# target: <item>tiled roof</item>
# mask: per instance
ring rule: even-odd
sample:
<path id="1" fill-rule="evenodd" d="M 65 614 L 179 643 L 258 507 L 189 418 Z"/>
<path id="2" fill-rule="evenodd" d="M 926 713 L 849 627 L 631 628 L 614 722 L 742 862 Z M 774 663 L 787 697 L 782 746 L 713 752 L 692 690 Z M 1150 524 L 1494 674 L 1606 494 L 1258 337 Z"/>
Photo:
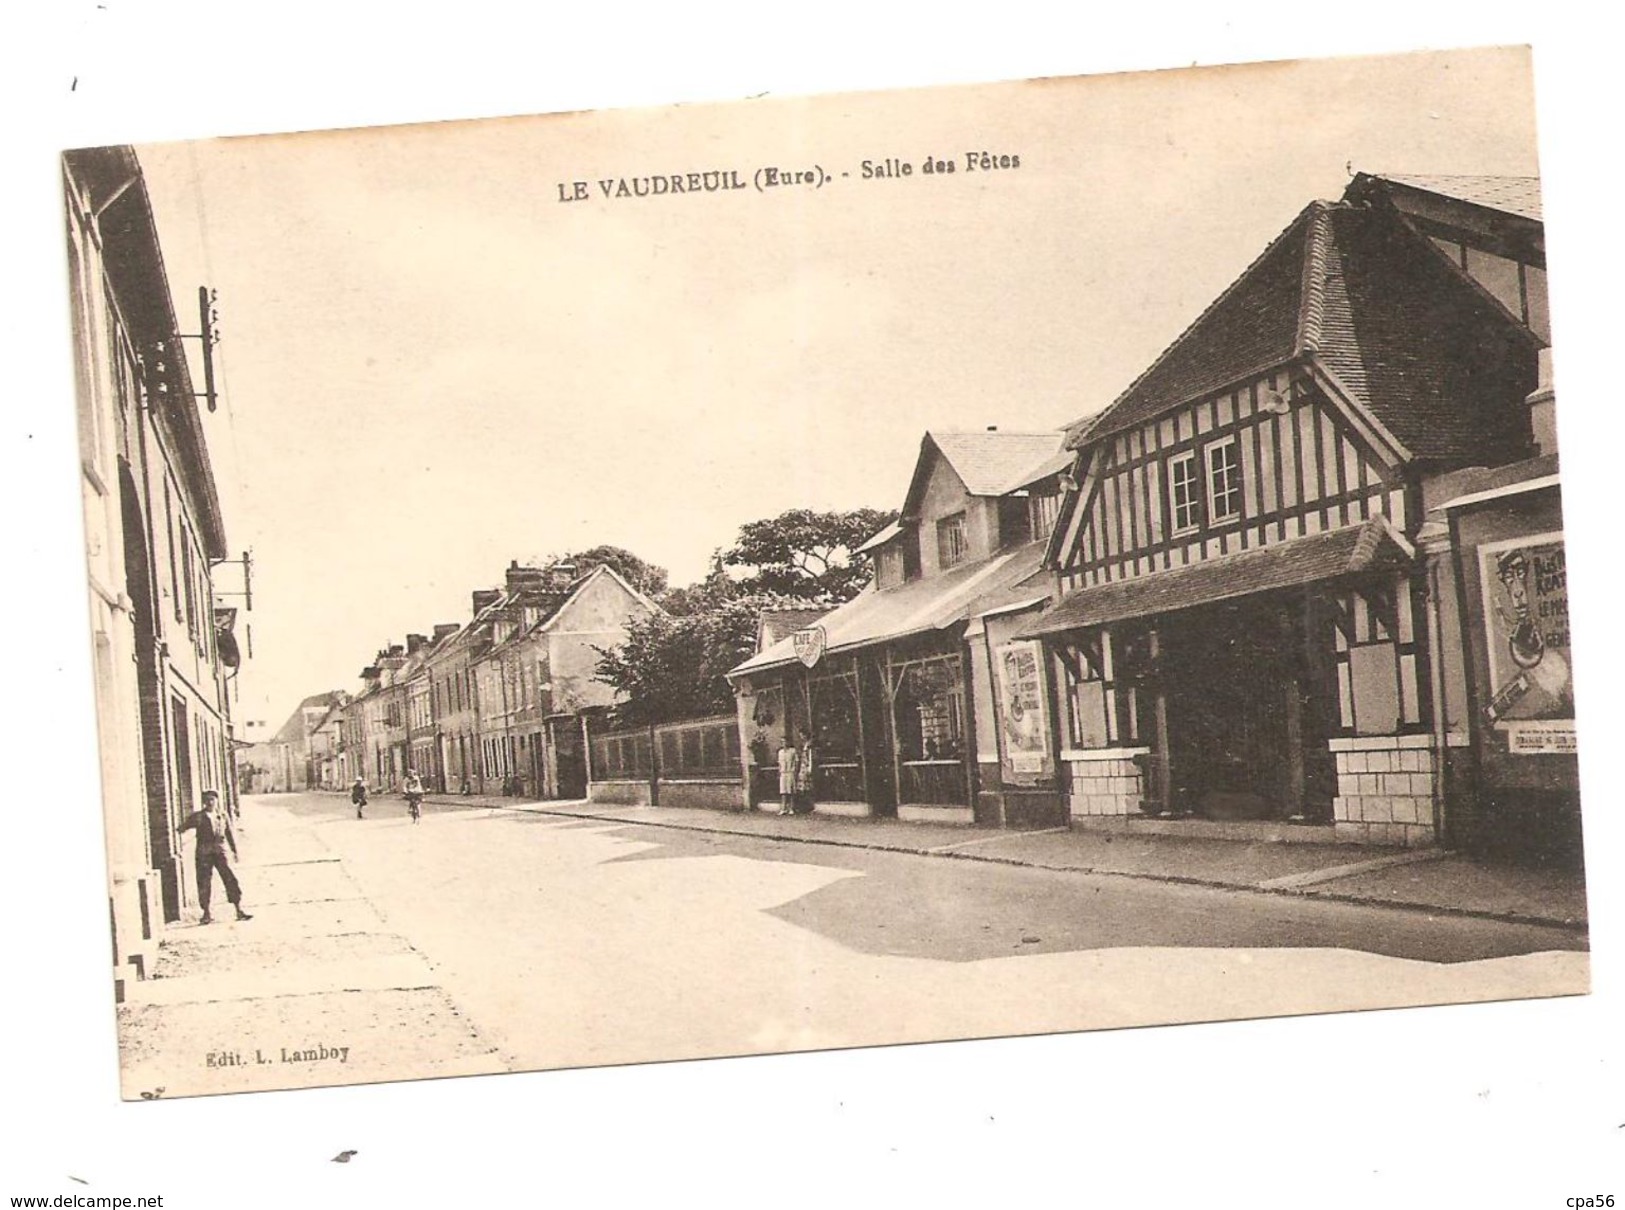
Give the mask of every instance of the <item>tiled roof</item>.
<path id="1" fill-rule="evenodd" d="M 1539 176 L 1422 175 L 1373 174 L 1383 180 L 1537 221 L 1543 221 Z"/>
<path id="2" fill-rule="evenodd" d="M 1038 618 L 1022 637 L 1033 637 L 1175 611 L 1277 589 L 1287 588 L 1381 567 L 1406 565 L 1413 557 L 1409 546 L 1380 515 L 1365 523 L 1206 560 L 1178 568 L 1077 590 L 1058 600 Z"/>
<path id="3" fill-rule="evenodd" d="M 1009 489 L 1011 483 L 1051 457 L 1061 446 L 1064 434 L 1058 430 L 1046 432 L 1011 432 L 992 430 L 961 432 L 933 430 L 927 434 L 964 483 L 970 494 L 976 496 L 997 496 Z"/>
<path id="4" fill-rule="evenodd" d="M 1045 542 L 1035 542 L 939 575 L 913 581 L 896 588 L 877 590 L 873 585 L 823 618 L 828 653 L 853 649 L 949 627 L 976 615 L 988 598 L 998 598 L 1012 586 L 1040 575 Z M 729 677 L 793 663 L 797 659 L 792 641 L 788 636 L 731 670 Z M 1041 591 L 1047 591 L 1047 581 L 1041 580 Z"/>
<path id="5" fill-rule="evenodd" d="M 762 610 L 758 620 L 758 651 L 765 650 L 797 631 L 813 625 L 832 611 L 831 606 L 797 607 L 775 607 Z"/>
<path id="6" fill-rule="evenodd" d="M 1073 448 L 1136 426 L 1194 400 L 1296 360 L 1312 356 L 1417 457 L 1476 458 L 1507 437 L 1483 423 L 1481 372 L 1528 335 L 1404 224 L 1385 212 L 1362 206 L 1317 202 L 1310 204 L 1173 344 L 1099 416 L 1071 427 Z"/>
<path id="7" fill-rule="evenodd" d="M 323 693 L 315 694 L 303 699 L 276 733 L 266 742 L 281 743 L 302 743 L 308 734 L 303 713 L 307 708 L 330 707 L 338 702 L 342 691 L 329 691 Z"/>

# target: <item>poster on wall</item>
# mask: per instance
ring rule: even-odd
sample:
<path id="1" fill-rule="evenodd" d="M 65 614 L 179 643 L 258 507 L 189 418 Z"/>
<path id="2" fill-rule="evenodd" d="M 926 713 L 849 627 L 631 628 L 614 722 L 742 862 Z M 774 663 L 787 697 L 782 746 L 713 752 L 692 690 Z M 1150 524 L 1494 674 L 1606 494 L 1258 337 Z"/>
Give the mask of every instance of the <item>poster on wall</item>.
<path id="1" fill-rule="evenodd" d="M 1041 645 L 1033 640 L 1004 644 L 998 650 L 998 669 L 1000 696 L 999 716 L 1007 761 L 1012 771 L 1019 774 L 1037 774 L 1043 771 L 1048 748 L 1048 735 L 1044 706 Z"/>
<path id="2" fill-rule="evenodd" d="M 1571 753 L 1576 750 L 1564 540 L 1561 531 L 1487 544 L 1479 548 L 1484 615 L 1492 694 L 1484 709 L 1486 720 L 1507 736 L 1508 749 L 1512 754 Z"/>

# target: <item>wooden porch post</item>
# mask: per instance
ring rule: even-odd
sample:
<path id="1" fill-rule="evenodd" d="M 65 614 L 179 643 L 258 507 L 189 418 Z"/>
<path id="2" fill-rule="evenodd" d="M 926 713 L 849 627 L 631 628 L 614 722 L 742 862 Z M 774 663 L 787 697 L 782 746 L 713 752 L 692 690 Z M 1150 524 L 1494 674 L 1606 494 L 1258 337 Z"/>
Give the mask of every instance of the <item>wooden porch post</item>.
<path id="1" fill-rule="evenodd" d="M 1305 813 L 1306 780 L 1302 708 L 1302 681 L 1306 670 L 1305 665 L 1314 634 L 1314 605 L 1312 588 L 1305 588 L 1302 596 L 1301 609 L 1302 644 L 1293 660 L 1284 686 L 1288 751 L 1285 792 L 1287 817 L 1298 817 Z M 1284 650 L 1292 651 L 1293 626 L 1290 611 L 1284 609 L 1279 617 Z"/>
<path id="2" fill-rule="evenodd" d="M 1151 773 L 1153 781 L 1152 792 L 1161 812 L 1171 811 L 1171 758 L 1166 689 L 1161 667 L 1161 646 L 1159 629 L 1152 627 L 1149 631 L 1149 653 L 1152 661 L 1154 678 L 1153 695 L 1155 734 Z"/>
<path id="3" fill-rule="evenodd" d="M 893 665 L 891 648 L 887 646 L 886 651 L 885 686 L 888 712 L 889 730 L 889 737 L 892 753 L 892 769 L 894 785 L 894 810 L 903 806 L 901 790 L 901 764 L 895 704 L 897 692 L 892 676 Z"/>

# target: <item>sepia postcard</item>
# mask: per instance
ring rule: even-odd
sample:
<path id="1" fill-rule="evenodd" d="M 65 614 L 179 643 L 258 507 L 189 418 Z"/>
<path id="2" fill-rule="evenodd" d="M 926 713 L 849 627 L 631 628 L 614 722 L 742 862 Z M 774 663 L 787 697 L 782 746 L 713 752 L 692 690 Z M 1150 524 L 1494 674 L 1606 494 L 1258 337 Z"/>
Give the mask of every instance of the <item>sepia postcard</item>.
<path id="1" fill-rule="evenodd" d="M 111 993 L 127 1100 L 1548 997 L 1590 990 L 1574 686 L 1543 214 L 1529 51 L 1495 48 L 88 148 L 61 157 L 112 938 Z"/>

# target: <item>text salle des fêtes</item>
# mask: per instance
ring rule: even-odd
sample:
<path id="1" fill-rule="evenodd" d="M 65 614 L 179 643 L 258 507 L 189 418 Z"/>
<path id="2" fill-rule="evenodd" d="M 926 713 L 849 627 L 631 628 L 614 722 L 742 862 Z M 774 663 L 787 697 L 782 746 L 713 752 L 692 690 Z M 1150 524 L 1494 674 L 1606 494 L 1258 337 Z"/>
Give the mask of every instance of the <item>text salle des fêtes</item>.
<path id="1" fill-rule="evenodd" d="M 762 166 L 748 172 L 735 168 L 716 168 L 698 171 L 610 177 L 556 182 L 557 200 L 562 203 L 717 193 L 755 188 L 759 192 L 786 187 L 820 188 L 836 179 L 819 164 L 797 168 Z M 1021 155 L 967 150 L 962 158 L 929 156 L 917 161 L 894 157 L 862 160 L 855 171 L 858 179 L 865 181 L 957 176 L 1021 168 Z M 853 171 L 841 171 L 839 179 L 852 179 Z"/>

